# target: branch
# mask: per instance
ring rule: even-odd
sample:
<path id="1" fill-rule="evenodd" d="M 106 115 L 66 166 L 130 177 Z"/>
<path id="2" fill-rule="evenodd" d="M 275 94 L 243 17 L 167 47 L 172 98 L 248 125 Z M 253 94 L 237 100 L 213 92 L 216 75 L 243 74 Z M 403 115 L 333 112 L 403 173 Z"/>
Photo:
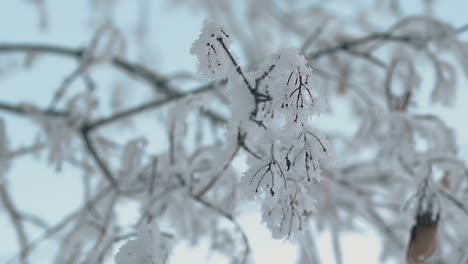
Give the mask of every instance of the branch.
<path id="1" fill-rule="evenodd" d="M 252 93 L 254 89 L 250 83 L 247 79 L 245 75 L 240 66 L 234 58 L 230 51 L 225 44 L 222 38 L 218 36 L 217 40 L 221 45 L 224 51 L 225 51 L 236 70 L 236 71 L 241 77 L 243 81 L 246 85 L 248 89 L 249 89 Z"/>
<path id="2" fill-rule="evenodd" d="M 155 100 L 114 114 L 110 116 L 100 118 L 92 122 L 84 124 L 83 125 L 80 130 L 81 134 L 87 150 L 91 155 L 107 180 L 116 188 L 118 187 L 117 182 L 113 176 L 111 171 L 107 166 L 99 155 L 89 136 L 90 132 L 98 127 L 118 121 L 125 118 L 138 114 L 145 111 L 166 105 L 171 102 L 194 95 L 213 90 L 217 87 L 217 84 L 225 84 L 226 80 L 219 83 L 210 83 L 192 91 L 184 93 L 179 93 L 169 96 L 168 98 Z M 3 103 L 0 103 L 0 110 L 5 110 L 12 113 L 24 116 L 28 114 L 28 112 L 23 106 L 11 105 Z M 41 110 L 40 113 L 46 115 L 67 117 L 69 113 L 52 110 Z"/>
<path id="3" fill-rule="evenodd" d="M 80 131 L 87 150 L 91 155 L 107 179 L 113 187 L 117 188 L 117 182 L 112 175 L 110 169 L 106 166 L 104 162 L 98 154 L 96 149 L 91 140 L 89 136 L 90 131 L 90 126 L 85 124 L 81 127 Z M 0 103 L 0 110 L 5 110 L 11 113 L 17 114 L 22 116 L 26 116 L 29 112 L 25 108 L 21 106 L 16 106 L 3 103 Z M 48 110 L 44 111 L 38 111 L 42 114 L 53 116 L 68 116 L 67 112 L 60 112 L 52 110 Z"/>
<path id="4" fill-rule="evenodd" d="M 46 230 L 49 228 L 49 225 L 41 218 L 31 213 L 23 211 L 20 211 L 19 214 L 21 218 L 24 222 L 29 222 L 29 223 L 34 225 L 39 228 Z"/>
<path id="5" fill-rule="evenodd" d="M 152 101 L 118 112 L 106 117 L 102 117 L 84 125 L 85 129 L 90 131 L 107 124 L 112 123 L 131 116 L 159 107 L 164 106 L 174 101 L 213 90 L 220 85 L 226 85 L 227 79 L 220 82 L 212 82 L 191 91 L 183 93 L 175 93 L 165 98 Z M 29 112 L 27 108 L 22 105 L 16 105 L 0 102 L 0 110 L 6 111 L 6 112 L 22 116 L 26 116 Z M 69 117 L 70 115 L 68 112 L 52 110 L 42 110 L 34 109 L 41 114 L 53 117 Z M 206 110 L 205 114 L 216 121 L 225 123 L 226 122 L 225 118 L 214 112 Z"/>
<path id="6" fill-rule="evenodd" d="M 180 93 L 175 88 L 170 86 L 169 83 L 170 79 L 162 76 L 142 65 L 130 62 L 118 57 L 114 57 L 109 61 L 112 65 L 121 71 L 127 74 L 141 79 L 145 81 L 156 90 L 160 91 L 165 95 L 170 97 L 182 95 L 185 93 Z M 61 56 L 81 60 L 82 57 L 86 50 L 85 48 L 70 48 L 59 46 L 43 44 L 26 44 L 19 43 L 15 44 L 0 44 L 0 53 L 13 53 L 17 52 L 26 53 L 42 53 Z M 22 113 L 21 109 L 15 108 L 11 108 L 6 105 L 0 104 L 0 109 L 7 110 L 14 113 Z M 206 111 L 210 116 L 214 116 L 221 120 L 225 120 L 218 114 L 211 111 Z M 50 109 L 48 114 L 57 115 L 62 115 L 63 113 L 51 110 Z M 215 83 L 211 83 L 206 86 L 215 85 Z M 222 83 L 222 84 L 226 83 L 226 79 L 220 83 Z"/>
<path id="7" fill-rule="evenodd" d="M 81 134 L 87 150 L 88 152 L 93 158 L 105 177 L 109 182 L 111 186 L 118 190 L 118 184 L 116 180 L 113 176 L 111 171 L 110 170 L 101 158 L 98 153 L 89 136 L 90 130 L 87 126 L 83 126 L 81 129 Z"/>
<path id="8" fill-rule="evenodd" d="M 20 214 L 14 205 L 8 192 L 4 184 L 0 184 L 0 197 L 5 209 L 9 216 L 11 222 L 15 229 L 17 235 L 19 246 L 22 253 L 28 247 L 28 242 L 25 230 L 22 221 Z M 27 254 L 20 254 L 21 263 L 27 263 Z"/>
<path id="9" fill-rule="evenodd" d="M 86 125 L 86 129 L 90 130 L 90 131 L 95 129 L 98 127 L 120 120 L 145 111 L 166 105 L 171 102 L 188 97 L 189 96 L 200 94 L 209 91 L 214 90 L 217 86 L 218 83 L 213 82 L 205 85 L 195 90 L 184 93 L 177 93 L 167 97 L 163 99 L 159 99 L 130 108 L 113 114 L 107 117 L 100 118 Z M 227 81 L 223 81 L 218 84 L 225 84 Z"/>
<path id="10" fill-rule="evenodd" d="M 31 112 L 30 111 L 29 107 L 21 104 L 12 104 L 1 102 L 0 103 L 0 110 L 4 111 L 8 113 L 22 116 L 26 115 Z M 70 115 L 66 112 L 53 110 L 40 110 L 34 109 L 34 111 L 39 111 L 40 114 L 49 116 L 54 117 L 66 117 Z"/>
<path id="11" fill-rule="evenodd" d="M 110 63 L 118 69 L 125 73 L 135 77 L 140 78 L 149 83 L 154 88 L 167 95 L 173 94 L 174 90 L 169 85 L 167 79 L 159 75 L 142 65 L 132 63 L 121 58 L 115 57 L 110 60 Z M 18 43 L 14 44 L 0 44 L 0 53 L 45 53 L 53 55 L 57 55 L 71 58 L 81 60 L 86 50 L 85 48 L 69 48 L 60 46 L 44 44 L 29 44 Z"/>
<path id="12" fill-rule="evenodd" d="M 87 150 L 91 155 L 107 179 L 113 187 L 117 188 L 117 182 L 112 175 L 110 169 L 106 166 L 104 162 L 98 154 L 96 149 L 91 140 L 89 136 L 92 126 L 86 124 L 81 127 L 80 131 Z M 6 104 L 4 103 L 0 103 L 0 110 L 5 110 L 12 113 L 24 116 L 30 112 L 24 108 L 26 107 Z M 53 110 L 43 110 L 45 111 L 40 110 L 39 112 L 46 115 L 53 116 L 58 116 L 65 117 L 69 115 L 65 112 L 61 112 Z"/>
<path id="13" fill-rule="evenodd" d="M 381 33 L 376 33 L 360 38 L 354 40 L 346 41 L 340 44 L 322 49 L 311 53 L 306 57 L 310 60 L 317 60 L 321 57 L 343 51 L 347 51 L 358 46 L 366 44 L 375 41 L 381 41 L 385 40 L 395 42 L 400 42 L 407 43 L 411 40 L 409 36 L 394 36 L 389 32 L 379 32 Z"/>
<path id="14" fill-rule="evenodd" d="M 413 46 L 416 39 L 416 37 L 411 35 L 402 35 L 398 36 L 393 34 L 392 30 L 388 30 L 390 31 L 374 33 L 364 37 L 351 40 L 343 42 L 340 44 L 322 49 L 311 53 L 306 57 L 310 60 L 318 60 L 320 57 L 344 51 L 350 52 L 351 54 L 353 53 L 352 49 L 362 45 L 370 43 L 376 41 L 385 41 L 401 43 Z M 456 34 L 461 34 L 468 31 L 468 24 L 467 24 L 454 30 Z M 433 40 L 439 37 L 445 37 L 438 35 L 430 38 L 427 41 Z M 367 52 L 366 56 L 370 56 Z M 369 57 L 366 59 L 373 58 Z"/>

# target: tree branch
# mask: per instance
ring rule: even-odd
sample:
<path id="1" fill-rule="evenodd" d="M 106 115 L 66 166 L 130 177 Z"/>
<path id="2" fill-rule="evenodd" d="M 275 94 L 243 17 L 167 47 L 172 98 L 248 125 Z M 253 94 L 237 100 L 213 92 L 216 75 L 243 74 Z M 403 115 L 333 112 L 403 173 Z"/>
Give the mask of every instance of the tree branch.
<path id="1" fill-rule="evenodd" d="M 29 113 L 30 111 L 27 106 L 19 104 L 16 105 L 3 102 L 0 102 L 0 110 L 16 115 L 25 115 Z M 67 117 L 69 114 L 67 112 L 52 110 L 45 110 L 41 111 L 36 109 L 33 110 L 35 111 L 39 111 L 40 113 L 41 114 L 54 117 Z"/>
<path id="2" fill-rule="evenodd" d="M 376 41 L 385 41 L 401 43 L 409 45 L 413 45 L 416 37 L 411 35 L 402 35 L 398 36 L 393 34 L 392 30 L 388 30 L 390 31 L 374 33 L 364 37 L 352 40 L 346 41 L 334 46 L 325 48 L 311 53 L 306 57 L 310 60 L 318 60 L 320 57 L 344 51 L 350 52 L 353 48 Z M 455 29 L 455 34 L 461 34 L 468 31 L 468 24 L 467 24 Z M 428 39 L 428 41 L 435 39 L 437 37 L 444 37 L 442 36 L 435 36 L 432 38 Z M 371 56 L 368 52 L 366 56 Z M 371 58 L 374 60 L 376 58 Z M 368 57 L 368 59 L 372 57 Z"/>
<path id="3" fill-rule="evenodd" d="M 101 158 L 97 152 L 97 151 L 91 140 L 89 135 L 90 131 L 88 127 L 84 125 L 81 129 L 81 134 L 87 150 L 88 152 L 93 158 L 105 177 L 109 182 L 111 186 L 118 190 L 118 184 L 112 173 L 105 163 Z"/>
<path id="4" fill-rule="evenodd" d="M 114 57 L 109 61 L 112 65 L 121 71 L 127 74 L 141 79 L 145 81 L 156 90 L 160 91 L 165 95 L 171 97 L 175 96 L 176 97 L 185 94 L 178 91 L 169 85 L 169 79 L 162 76 L 140 64 L 130 62 L 118 57 Z M 0 53 L 42 53 L 67 57 L 80 60 L 86 50 L 85 48 L 70 48 L 59 46 L 44 44 L 29 44 L 18 43 L 14 44 L 0 44 Z M 7 110 L 16 113 L 21 113 L 21 109 L 7 107 L 9 106 L 0 104 L 0 109 Z M 225 120 L 218 114 L 211 111 L 206 111 L 210 116 L 214 116 L 219 120 Z M 63 113 L 51 110 L 49 110 L 49 114 L 56 115 L 62 115 Z M 226 79 L 220 83 L 222 83 L 222 84 L 226 83 Z M 206 86 L 215 85 L 211 83 Z"/>
<path id="5" fill-rule="evenodd" d="M 130 62 L 118 57 L 114 57 L 109 62 L 118 69 L 125 73 L 143 80 L 147 82 L 154 88 L 167 95 L 173 94 L 174 90 L 168 85 L 168 79 L 165 78 L 147 68 L 142 65 Z M 60 46 L 45 44 L 32 44 L 16 43 L 14 44 L 0 44 L 0 53 L 43 53 L 67 57 L 79 60 L 82 58 L 86 50 L 85 48 L 69 48 Z"/>
<path id="6" fill-rule="evenodd" d="M 171 95 L 163 99 L 159 99 L 130 108 L 113 114 L 107 117 L 103 117 L 96 120 L 86 125 L 86 129 L 90 130 L 94 130 L 98 127 L 132 116 L 148 110 L 163 106 L 169 103 L 186 97 L 203 93 L 209 91 L 213 90 L 217 87 L 217 83 L 213 82 L 205 85 L 195 90 L 184 93 L 179 93 Z M 227 81 L 223 81 L 219 84 L 225 84 Z"/>
<path id="7" fill-rule="evenodd" d="M 24 227 L 22 221 L 20 214 L 14 205 L 12 200 L 6 188 L 5 188 L 4 184 L 0 184 L 0 197 L 5 209 L 9 216 L 12 224 L 14 226 L 18 240 L 19 247 L 21 252 L 25 251 L 28 245 L 28 241 Z M 27 254 L 21 254 L 20 257 L 21 263 L 27 263 Z"/>

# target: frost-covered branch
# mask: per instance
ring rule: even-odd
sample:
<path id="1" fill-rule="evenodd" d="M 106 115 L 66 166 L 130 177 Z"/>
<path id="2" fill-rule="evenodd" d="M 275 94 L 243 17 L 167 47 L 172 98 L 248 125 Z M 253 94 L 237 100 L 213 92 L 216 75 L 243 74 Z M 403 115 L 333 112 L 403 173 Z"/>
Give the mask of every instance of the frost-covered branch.
<path id="1" fill-rule="evenodd" d="M 306 57 L 311 60 L 316 60 L 324 56 L 340 52 L 354 52 L 353 49 L 374 42 L 391 43 L 393 42 L 400 43 L 411 46 L 419 46 L 419 36 L 411 35 L 400 35 L 395 33 L 396 27 L 398 24 L 391 28 L 391 30 L 384 32 L 374 33 L 357 39 L 345 41 L 337 45 L 309 53 Z M 468 24 L 455 29 L 456 34 L 461 34 L 468 31 Z M 425 40 L 428 41 L 446 37 L 444 34 L 436 34 Z M 371 56 L 369 54 L 364 56 Z"/>

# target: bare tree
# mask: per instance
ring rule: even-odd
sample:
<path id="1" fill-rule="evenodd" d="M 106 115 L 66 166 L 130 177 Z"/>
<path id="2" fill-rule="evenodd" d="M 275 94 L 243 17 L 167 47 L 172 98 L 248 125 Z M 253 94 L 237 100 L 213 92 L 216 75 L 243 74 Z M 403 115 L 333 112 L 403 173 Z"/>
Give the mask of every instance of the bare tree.
<path id="1" fill-rule="evenodd" d="M 357 221 L 363 222 L 379 234 L 384 245 L 382 261 L 396 260 L 400 263 L 468 263 L 468 233 L 465 226 L 468 220 L 468 172 L 453 130 L 438 113 L 420 105 L 451 107 L 457 98 L 457 81 L 468 76 L 468 43 L 463 37 L 468 25 L 453 25 L 434 15 L 435 1 L 421 1 L 424 13 L 406 16 L 399 0 L 376 0 L 352 4 L 342 1 L 190 1 L 174 1 L 179 7 L 197 9 L 208 18 L 190 51 L 198 60 L 197 73 L 178 72 L 164 75 L 159 66 L 153 67 L 155 50 L 150 41 L 151 18 L 150 0 L 134 1 L 139 13 L 131 35 L 117 25 L 119 1 L 93 0 L 89 6 L 93 36 L 83 48 L 43 43 L 0 43 L 0 62 L 18 61 L 29 67 L 48 56 L 74 60 L 77 66 L 61 82 L 60 87 L 49 87 L 50 101 L 43 104 L 28 102 L 19 104 L 2 95 L 0 102 L 0 207 L 16 233 L 19 251 L 9 263 L 34 263 L 30 256 L 45 240 L 57 240 L 56 263 L 101 263 L 112 259 L 114 249 L 123 242 L 115 258 L 115 263 L 167 263 L 176 252 L 171 247 L 182 239 L 196 243 L 202 238 L 210 238 L 212 250 L 225 254 L 235 263 L 252 263 L 249 236 L 238 222 L 238 209 L 246 199 L 256 200 L 260 205 L 263 221 L 275 239 L 285 239 L 297 245 L 300 263 L 321 263 L 313 230 L 331 232 L 336 263 L 355 263 L 342 257 L 341 239 L 345 232 L 357 229 Z M 45 162 L 60 172 L 64 165 L 72 166 L 83 172 L 83 205 L 53 224 L 20 208 L 13 197 L 9 172 L 17 158 L 32 154 L 39 155 L 36 162 Z M 167 136 L 156 139 L 163 147 L 150 146 L 148 135 L 121 139 L 115 136 L 122 130 L 136 135 L 146 124 L 139 117 L 148 113 L 157 113 L 151 118 Z M 30 146 L 12 146 L 11 141 L 16 135 L 7 129 L 17 118 L 31 121 L 37 128 L 38 137 L 30 139 Z M 115 211 L 117 206 L 129 200 L 135 201 L 140 207 L 139 218 L 130 226 L 120 226 Z M 128 85 L 114 85 L 106 95 L 94 76 L 100 68 L 113 69 L 116 80 L 129 79 Z M 28 1 L 37 7 L 40 29 L 46 31 L 49 24 L 48 0 Z M 352 117 L 352 128 L 336 122 L 337 99 Z M 137 90 L 136 86 L 146 86 L 146 99 L 129 105 L 126 98 Z M 34 238 L 27 232 L 30 225 L 42 227 L 42 235 Z M 232 164 L 239 157 L 246 157 L 245 171 Z M 136 57 L 125 54 L 130 48 L 138 50 Z M 9 76 L 8 65 L 0 77 Z M 110 101 L 109 110 L 101 106 Z M 76 82 L 85 84 L 77 90 Z"/>

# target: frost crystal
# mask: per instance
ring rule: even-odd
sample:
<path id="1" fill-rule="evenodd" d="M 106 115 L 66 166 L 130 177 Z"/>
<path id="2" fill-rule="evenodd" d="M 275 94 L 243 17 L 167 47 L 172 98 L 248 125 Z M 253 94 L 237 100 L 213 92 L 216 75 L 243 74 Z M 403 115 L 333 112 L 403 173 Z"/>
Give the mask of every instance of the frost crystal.
<path id="1" fill-rule="evenodd" d="M 137 232 L 137 238 L 129 241 L 124 244 L 116 255 L 115 260 L 115 264 L 134 264 L 138 263 L 145 264 L 161 264 L 166 263 L 169 253 L 168 239 L 162 236 L 156 224 L 145 224 L 140 226 Z"/>

